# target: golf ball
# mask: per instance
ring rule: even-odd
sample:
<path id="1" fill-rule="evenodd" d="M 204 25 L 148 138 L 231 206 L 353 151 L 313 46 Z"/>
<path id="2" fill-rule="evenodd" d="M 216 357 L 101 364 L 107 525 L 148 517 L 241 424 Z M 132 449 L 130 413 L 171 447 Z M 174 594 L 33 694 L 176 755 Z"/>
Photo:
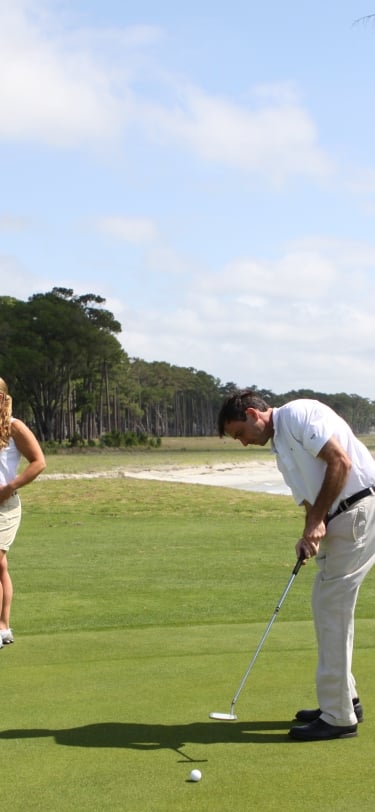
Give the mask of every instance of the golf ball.
<path id="1" fill-rule="evenodd" d="M 197 769 L 193 769 L 190 774 L 190 779 L 191 781 L 196 782 L 200 781 L 202 776 L 201 771 Z"/>

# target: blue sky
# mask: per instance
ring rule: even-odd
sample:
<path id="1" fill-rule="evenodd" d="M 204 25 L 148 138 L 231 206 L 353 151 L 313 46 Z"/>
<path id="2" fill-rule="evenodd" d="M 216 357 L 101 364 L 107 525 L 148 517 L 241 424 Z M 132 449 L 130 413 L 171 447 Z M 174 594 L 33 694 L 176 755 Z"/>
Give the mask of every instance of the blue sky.
<path id="1" fill-rule="evenodd" d="M 375 12 L 375 1 L 272 0 L 268 2 L 192 0 L 188 3 L 107 0 L 0 0 L 0 255 L 1 293 L 23 299 L 56 286 L 72 287 L 75 293 L 99 293 L 122 325 L 121 343 L 130 356 L 203 370 L 224 382 L 265 387 L 279 393 L 294 388 L 356 393 L 375 400 L 375 148 L 374 144 L 375 22 L 354 22 Z"/>

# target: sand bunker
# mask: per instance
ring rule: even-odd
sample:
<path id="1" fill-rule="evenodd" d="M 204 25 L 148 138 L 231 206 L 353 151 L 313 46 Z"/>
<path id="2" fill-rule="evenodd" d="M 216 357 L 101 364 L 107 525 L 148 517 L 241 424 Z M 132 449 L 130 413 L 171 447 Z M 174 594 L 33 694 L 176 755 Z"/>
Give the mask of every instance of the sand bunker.
<path id="1" fill-rule="evenodd" d="M 243 464 L 221 464 L 184 468 L 172 467 L 161 470 L 146 470 L 138 472 L 131 471 L 126 472 L 126 476 L 134 478 L 207 485 L 232 488 L 244 490 L 289 495 L 290 491 L 273 461 L 262 462 Z"/>
<path id="2" fill-rule="evenodd" d="M 162 468 L 140 470 L 128 469 L 122 467 L 109 471 L 78 474 L 42 474 L 38 479 L 83 479 L 106 478 L 126 478 L 143 479 L 206 485 L 277 494 L 290 495 L 290 491 L 277 468 L 274 460 L 246 463 L 228 463 L 190 467 L 167 466 Z"/>

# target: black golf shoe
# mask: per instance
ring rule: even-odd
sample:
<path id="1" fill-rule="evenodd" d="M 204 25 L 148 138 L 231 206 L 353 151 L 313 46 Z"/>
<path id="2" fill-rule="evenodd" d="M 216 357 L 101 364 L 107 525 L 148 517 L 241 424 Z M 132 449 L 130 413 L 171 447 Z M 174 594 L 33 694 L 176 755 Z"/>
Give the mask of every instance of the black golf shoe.
<path id="1" fill-rule="evenodd" d="M 301 722 L 308 723 L 312 722 L 319 718 L 322 712 L 320 708 L 315 709 L 303 709 L 298 711 L 295 716 L 296 719 Z M 362 723 L 364 718 L 363 713 L 363 708 L 358 697 L 353 700 L 353 708 L 357 718 L 358 723 Z"/>
<path id="2" fill-rule="evenodd" d="M 289 736 L 295 740 L 304 741 L 309 741 L 330 740 L 340 738 L 347 738 L 357 736 L 357 724 L 346 726 L 335 726 L 328 724 L 319 718 L 309 724 L 292 727 L 289 732 Z"/>

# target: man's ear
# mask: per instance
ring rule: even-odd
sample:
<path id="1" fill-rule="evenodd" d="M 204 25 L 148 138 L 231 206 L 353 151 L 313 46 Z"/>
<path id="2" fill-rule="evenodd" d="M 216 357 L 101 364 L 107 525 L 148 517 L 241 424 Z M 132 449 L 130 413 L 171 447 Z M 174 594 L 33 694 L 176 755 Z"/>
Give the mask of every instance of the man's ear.
<path id="1" fill-rule="evenodd" d="M 248 407 L 245 411 L 246 415 L 248 415 L 255 420 L 257 420 L 258 416 L 258 410 L 252 407 Z"/>

